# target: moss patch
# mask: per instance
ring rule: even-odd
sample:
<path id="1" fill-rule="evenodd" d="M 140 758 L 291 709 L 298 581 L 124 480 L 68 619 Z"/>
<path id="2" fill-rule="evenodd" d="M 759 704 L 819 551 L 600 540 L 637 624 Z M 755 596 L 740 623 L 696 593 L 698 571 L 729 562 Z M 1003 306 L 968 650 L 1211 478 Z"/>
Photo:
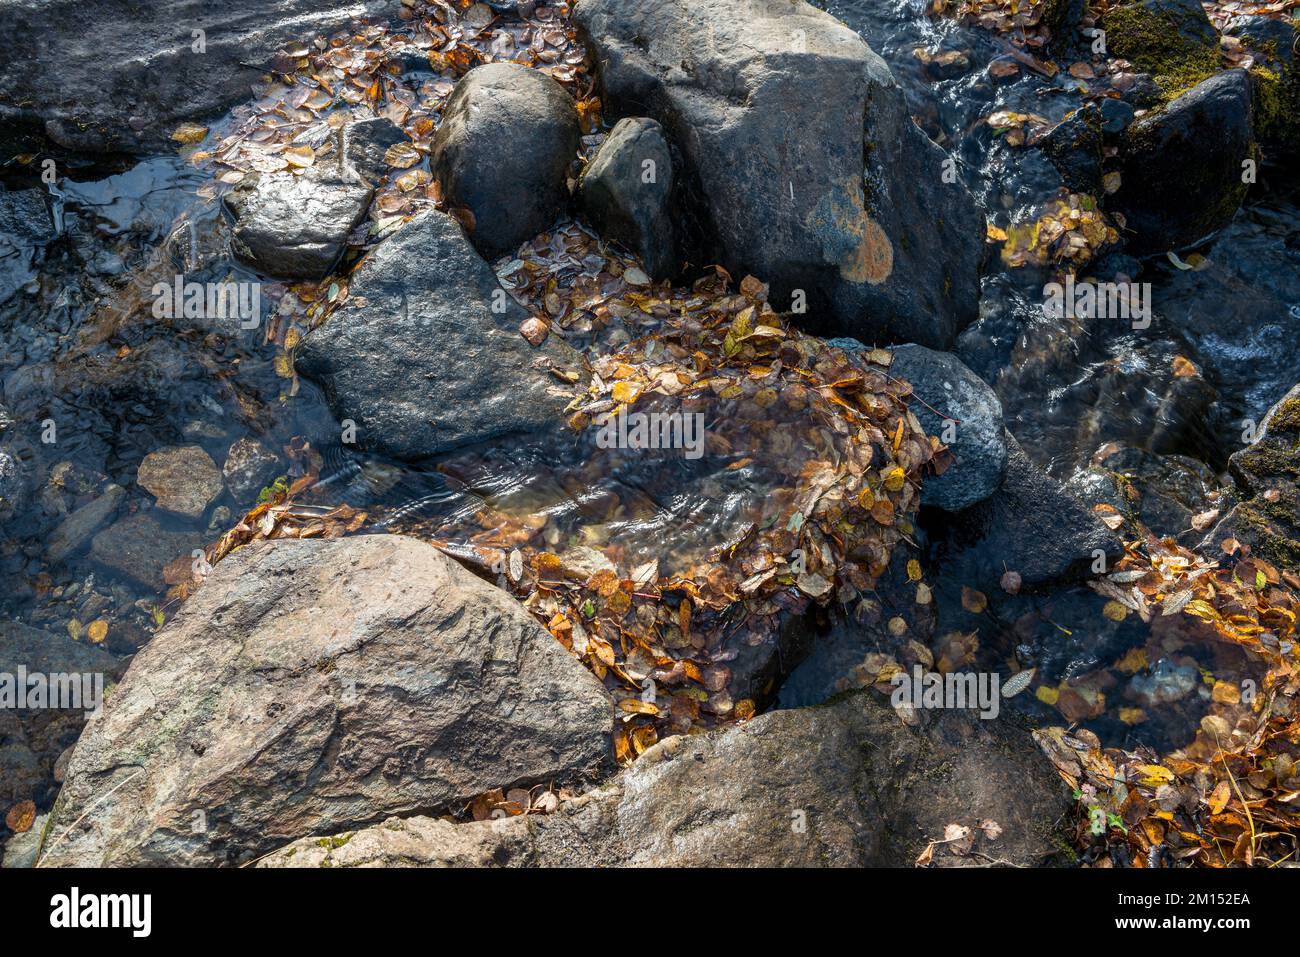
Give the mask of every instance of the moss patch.
<path id="1" fill-rule="evenodd" d="M 1220 67 L 1218 48 L 1186 35 L 1196 25 L 1194 13 L 1165 9 L 1157 12 L 1140 5 L 1118 7 L 1105 13 L 1105 25 L 1109 50 L 1115 55 L 1128 60 L 1141 70 L 1151 74 L 1168 102 L 1218 71 Z"/>

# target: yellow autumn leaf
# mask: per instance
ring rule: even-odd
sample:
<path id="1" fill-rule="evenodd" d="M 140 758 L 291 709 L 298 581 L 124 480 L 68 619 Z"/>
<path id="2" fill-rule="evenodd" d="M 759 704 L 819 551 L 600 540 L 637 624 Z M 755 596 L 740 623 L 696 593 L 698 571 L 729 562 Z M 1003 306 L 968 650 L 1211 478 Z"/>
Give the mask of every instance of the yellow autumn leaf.
<path id="1" fill-rule="evenodd" d="M 1127 607 L 1119 602 L 1113 600 L 1107 602 L 1103 609 L 1103 615 L 1108 619 L 1115 622 L 1123 622 L 1127 617 L 1129 611 Z"/>

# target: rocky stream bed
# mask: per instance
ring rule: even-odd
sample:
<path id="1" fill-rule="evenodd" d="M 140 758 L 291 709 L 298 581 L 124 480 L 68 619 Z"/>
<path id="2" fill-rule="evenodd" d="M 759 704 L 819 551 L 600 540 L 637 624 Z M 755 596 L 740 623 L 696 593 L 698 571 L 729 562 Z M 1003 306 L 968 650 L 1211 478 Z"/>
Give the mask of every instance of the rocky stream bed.
<path id="1" fill-rule="evenodd" d="M 578 0 L 573 4 L 447 0 L 232 0 L 198 18 L 188 4 L 0 0 L 8 21 L 0 96 L 0 675 L 100 675 L 101 710 L 0 700 L 0 836 L 4 866 L 1219 866 L 1294 862 L 1299 788 L 1300 396 L 1293 346 L 1300 331 L 1300 84 L 1294 3 L 834 0 Z M 959 705 L 900 688 L 969 688 Z"/>

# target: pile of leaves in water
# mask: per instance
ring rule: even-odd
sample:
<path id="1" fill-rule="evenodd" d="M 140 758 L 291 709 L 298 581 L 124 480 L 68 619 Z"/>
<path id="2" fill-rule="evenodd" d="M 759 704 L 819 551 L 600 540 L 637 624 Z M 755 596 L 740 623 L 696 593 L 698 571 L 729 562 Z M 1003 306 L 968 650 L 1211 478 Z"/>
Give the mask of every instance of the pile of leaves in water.
<path id="1" fill-rule="evenodd" d="M 1001 259 L 1009 267 L 1061 265 L 1065 267 L 1082 265 L 1092 259 L 1102 247 L 1118 242 L 1118 231 L 1098 206 L 1094 198 L 1086 194 L 1068 193 L 1047 203 L 1035 219 L 1013 224 L 1004 229 L 991 224 L 986 227 L 989 241 L 1002 243 Z"/>
<path id="2" fill-rule="evenodd" d="M 1076 795 L 1083 813 L 1075 835 L 1085 861 L 1095 866 L 1268 866 L 1297 859 L 1300 828 L 1300 648 L 1297 644 L 1297 617 L 1300 613 L 1300 577 L 1249 554 L 1249 549 L 1229 538 L 1222 547 L 1238 560 L 1225 568 L 1168 539 L 1159 539 L 1144 530 L 1144 537 L 1128 544 L 1126 556 L 1112 573 L 1093 585 L 1101 594 L 1145 620 L 1182 614 L 1203 622 L 1212 638 L 1243 650 L 1262 667 L 1260 683 L 1214 681 L 1210 708 L 1191 743 L 1161 757 L 1148 750 L 1102 749 L 1096 737 L 1085 729 L 1045 728 L 1034 736 Z"/>
<path id="3" fill-rule="evenodd" d="M 460 529 L 441 528 L 435 544 L 462 561 L 494 569 L 551 633 L 611 688 L 625 717 L 615 741 L 618 758 L 628 761 L 658 740 L 660 729 L 683 734 L 754 714 L 756 701 L 731 694 L 735 646 L 768 646 L 814 604 L 852 606 L 866 598 L 887 566 L 893 547 L 911 533 L 923 469 L 944 469 L 950 457 L 936 439 L 926 436 L 907 404 L 912 387 L 888 374 L 891 354 L 881 349 L 854 358 L 792 328 L 768 306 L 766 286 L 749 276 L 730 294 L 727 275 L 720 270 L 686 290 L 658 286 L 628 293 L 623 304 L 640 314 L 667 313 L 659 329 L 593 361 L 591 387 L 571 403 L 569 426 L 582 434 L 633 411 L 704 416 L 709 466 L 726 473 L 762 463 L 760 488 L 746 480 L 733 535 L 724 541 L 696 541 L 693 548 L 657 547 L 653 536 L 609 544 L 599 535 L 558 534 L 556 514 L 515 514 L 484 508 Z M 585 531 L 646 517 L 637 510 L 656 506 L 627 497 L 605 500 L 606 521 L 595 520 Z M 578 486 L 598 481 L 577 468 Z M 608 472 L 609 461 L 596 461 L 593 468 Z M 643 448 L 624 455 L 654 455 Z"/>

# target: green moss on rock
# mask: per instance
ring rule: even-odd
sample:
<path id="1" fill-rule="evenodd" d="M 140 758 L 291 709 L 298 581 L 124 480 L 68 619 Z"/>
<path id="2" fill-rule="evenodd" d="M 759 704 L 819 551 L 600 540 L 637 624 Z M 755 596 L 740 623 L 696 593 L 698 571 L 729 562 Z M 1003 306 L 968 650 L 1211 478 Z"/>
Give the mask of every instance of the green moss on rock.
<path id="1" fill-rule="evenodd" d="M 1107 12 L 1104 20 L 1110 53 L 1128 60 L 1144 72 L 1150 73 L 1168 102 L 1218 71 L 1221 65 L 1217 45 L 1205 42 L 1196 35 L 1201 26 L 1194 13 L 1181 11 L 1168 5 L 1156 10 L 1141 4 L 1116 7 Z"/>

